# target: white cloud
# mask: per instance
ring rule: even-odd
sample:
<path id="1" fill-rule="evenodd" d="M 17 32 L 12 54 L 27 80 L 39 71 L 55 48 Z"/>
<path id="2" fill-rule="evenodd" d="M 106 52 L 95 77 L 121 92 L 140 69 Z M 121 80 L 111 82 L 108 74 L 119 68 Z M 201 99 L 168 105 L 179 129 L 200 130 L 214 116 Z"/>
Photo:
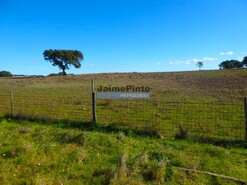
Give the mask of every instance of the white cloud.
<path id="1" fill-rule="evenodd" d="M 230 52 L 222 52 L 218 54 L 220 55 L 232 55 L 236 53 L 232 51 L 228 51 Z"/>
<path id="2" fill-rule="evenodd" d="M 170 61 L 169 64 L 172 65 L 176 65 L 184 63 L 183 62 L 178 60 L 176 61 Z"/>
<path id="3" fill-rule="evenodd" d="M 201 58 L 197 58 L 189 59 L 181 61 L 181 60 L 174 61 L 170 61 L 169 64 L 172 65 L 177 65 L 182 64 L 189 65 L 194 64 L 200 61 L 201 62 L 206 62 L 217 61 L 218 59 L 219 58 L 208 57 L 205 57 Z"/>
<path id="4" fill-rule="evenodd" d="M 215 58 L 211 57 L 212 58 L 208 57 L 204 57 L 202 61 L 204 62 L 211 61 L 217 61 L 218 59 L 219 58 Z"/>

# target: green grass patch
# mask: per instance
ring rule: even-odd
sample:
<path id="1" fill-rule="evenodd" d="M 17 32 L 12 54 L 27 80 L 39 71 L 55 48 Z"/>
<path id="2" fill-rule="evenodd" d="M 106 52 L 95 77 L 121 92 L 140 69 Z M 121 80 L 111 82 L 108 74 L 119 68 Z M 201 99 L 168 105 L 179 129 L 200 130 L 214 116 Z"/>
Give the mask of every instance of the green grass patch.
<path id="1" fill-rule="evenodd" d="M 201 142 L 190 140 L 166 140 L 137 134 L 129 134 L 123 130 L 99 129 L 99 126 L 91 127 L 67 124 L 64 122 L 60 123 L 17 121 L 10 119 L 0 118 L 0 184 L 111 184 L 237 184 L 234 181 L 199 173 L 187 172 L 180 169 L 184 168 L 215 173 L 237 178 L 247 181 L 247 147 L 246 142 L 215 142 L 210 140 Z"/>

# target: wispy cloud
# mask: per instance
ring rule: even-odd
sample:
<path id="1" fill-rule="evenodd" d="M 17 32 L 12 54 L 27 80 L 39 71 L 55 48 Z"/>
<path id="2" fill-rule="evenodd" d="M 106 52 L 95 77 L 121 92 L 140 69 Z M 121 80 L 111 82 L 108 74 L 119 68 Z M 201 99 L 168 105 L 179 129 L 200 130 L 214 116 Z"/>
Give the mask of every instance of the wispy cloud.
<path id="1" fill-rule="evenodd" d="M 245 54 L 243 55 L 247 54 L 247 52 L 241 52 L 241 54 Z"/>
<path id="2" fill-rule="evenodd" d="M 104 66 L 93 64 L 89 64 L 90 67 L 100 69 L 112 69 L 115 68 L 111 65 Z"/>
<path id="3" fill-rule="evenodd" d="M 236 53 L 232 51 L 228 51 L 230 52 L 222 52 L 218 54 L 220 55 L 232 55 Z"/>
<path id="4" fill-rule="evenodd" d="M 217 58 L 209 57 L 206 57 L 202 58 L 195 58 L 186 60 L 182 60 L 170 61 L 169 64 L 172 65 L 177 65 L 182 64 L 189 65 L 194 64 L 200 61 L 201 62 L 209 62 L 216 61 L 219 59 Z"/>

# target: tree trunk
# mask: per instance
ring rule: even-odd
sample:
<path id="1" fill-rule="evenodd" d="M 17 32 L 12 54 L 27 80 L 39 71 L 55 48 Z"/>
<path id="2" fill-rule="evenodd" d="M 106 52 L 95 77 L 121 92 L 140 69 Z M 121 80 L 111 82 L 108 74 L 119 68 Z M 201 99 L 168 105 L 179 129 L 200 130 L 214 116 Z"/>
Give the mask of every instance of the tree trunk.
<path id="1" fill-rule="evenodd" d="M 61 70 L 63 70 L 63 74 L 64 76 L 67 75 L 64 68 Z"/>

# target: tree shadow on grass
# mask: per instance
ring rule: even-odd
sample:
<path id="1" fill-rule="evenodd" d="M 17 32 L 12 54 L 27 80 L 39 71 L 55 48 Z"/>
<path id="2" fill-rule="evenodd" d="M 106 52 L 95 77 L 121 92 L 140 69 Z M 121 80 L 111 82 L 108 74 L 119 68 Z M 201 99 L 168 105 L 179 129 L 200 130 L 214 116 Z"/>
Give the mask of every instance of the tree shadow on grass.
<path id="1" fill-rule="evenodd" d="M 179 128 L 177 134 L 175 134 L 175 140 L 188 140 L 199 143 L 204 144 L 211 144 L 215 146 L 218 146 L 226 148 L 232 148 L 230 147 L 239 148 L 247 148 L 247 141 L 242 139 L 237 139 L 239 138 L 233 139 L 227 138 L 223 139 L 222 137 L 215 135 L 215 137 L 210 137 L 206 135 L 201 135 L 200 132 L 195 133 L 195 132 L 192 133 L 188 132 L 188 130 L 186 128 L 179 124 L 178 127 Z"/>
<path id="2" fill-rule="evenodd" d="M 189 140 L 193 142 L 196 142 L 202 144 L 210 144 L 215 146 L 219 146 L 225 148 L 240 148 L 247 149 L 247 141 L 243 139 L 234 139 L 236 140 L 231 139 L 227 139 L 217 138 L 217 136 L 213 138 L 211 137 L 203 136 L 203 137 L 199 135 L 192 135 L 194 136 L 190 136 L 187 138 L 177 138 L 175 137 L 176 140 Z"/>
<path id="3" fill-rule="evenodd" d="M 228 140 L 224 139 L 210 138 L 204 138 L 202 139 L 193 139 L 194 141 L 198 141 L 200 143 L 207 144 L 211 144 L 217 146 L 223 147 L 226 148 L 240 148 L 247 149 L 247 141 L 243 140 Z"/>
<path id="4" fill-rule="evenodd" d="M 5 119 L 6 120 L 10 122 L 15 122 L 19 123 L 25 121 L 32 122 L 33 124 L 50 125 L 60 128 L 75 129 L 86 131 L 104 132 L 107 133 L 123 133 L 127 136 L 132 136 L 137 137 L 144 136 L 142 137 L 160 138 L 156 131 L 155 130 L 151 130 L 147 131 L 145 128 L 137 127 L 131 127 L 131 126 L 120 123 L 112 123 L 107 125 L 103 125 L 97 122 L 86 122 L 67 120 L 58 120 L 50 118 L 37 117 L 33 117 L 22 115 L 17 115 L 13 116 L 9 115 L 5 115 L 4 117 L 0 117 L 0 122 Z"/>
<path id="5" fill-rule="evenodd" d="M 127 136 L 136 137 L 140 137 L 161 138 L 159 130 L 153 129 L 148 129 L 140 127 L 132 127 L 128 125 L 120 123 L 112 123 L 107 125 L 103 125 L 99 123 L 89 122 L 85 122 L 66 120 L 57 120 L 50 118 L 31 117 L 22 115 L 21 117 L 18 115 L 14 116 L 8 115 L 3 116 L 5 117 L 0 117 L 0 123 L 4 120 L 15 122 L 27 121 L 35 124 L 50 125 L 61 128 L 76 129 L 84 131 L 90 131 L 110 133 L 123 133 Z M 231 140 L 215 138 L 195 136 L 191 136 L 188 138 L 176 138 L 175 134 L 174 138 L 170 137 L 165 139 L 170 140 L 184 140 L 190 140 L 194 142 L 198 142 L 202 144 L 210 144 L 226 148 L 242 148 L 247 149 L 247 141 L 243 140 Z"/>

